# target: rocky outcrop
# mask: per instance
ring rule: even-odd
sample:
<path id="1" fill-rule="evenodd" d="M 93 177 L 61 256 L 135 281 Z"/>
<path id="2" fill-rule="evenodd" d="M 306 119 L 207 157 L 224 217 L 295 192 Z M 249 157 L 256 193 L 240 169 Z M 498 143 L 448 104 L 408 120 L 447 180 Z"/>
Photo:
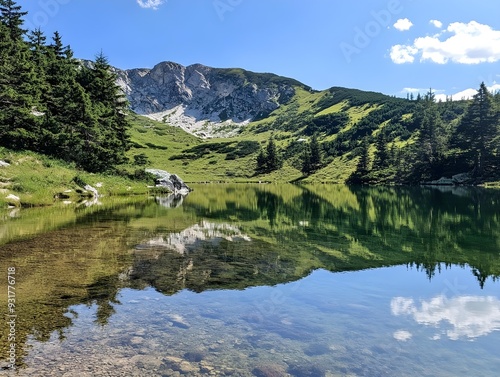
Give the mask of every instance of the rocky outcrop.
<path id="1" fill-rule="evenodd" d="M 131 105 L 132 110 L 139 114 L 148 116 L 182 128 L 201 137 L 222 136 L 237 132 L 242 126 L 255 119 L 265 116 L 293 97 L 297 86 L 310 90 L 310 88 L 295 80 L 267 73 L 259 74 L 239 69 L 221 69 L 208 67 L 200 64 L 191 65 L 186 67 L 172 62 L 163 62 L 150 69 L 115 70 L 118 76 L 118 84 L 126 95 Z"/>
<path id="2" fill-rule="evenodd" d="M 183 181 L 183 180 L 176 175 L 163 170 L 155 169 L 146 169 L 146 172 L 151 174 L 155 176 L 155 183 L 157 187 L 163 187 L 167 188 L 170 192 L 174 194 L 187 195 L 192 189 L 187 186 Z"/>
<path id="3" fill-rule="evenodd" d="M 452 176 L 452 178 L 442 177 L 438 180 L 428 181 L 421 184 L 425 185 L 446 186 L 465 185 L 470 184 L 472 180 L 471 174 L 467 173 L 463 173 Z"/>

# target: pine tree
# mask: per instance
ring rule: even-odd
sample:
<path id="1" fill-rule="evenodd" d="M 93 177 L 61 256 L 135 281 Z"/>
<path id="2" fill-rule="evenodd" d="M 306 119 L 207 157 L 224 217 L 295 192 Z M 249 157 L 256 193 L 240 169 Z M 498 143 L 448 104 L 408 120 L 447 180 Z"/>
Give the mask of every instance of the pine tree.
<path id="1" fill-rule="evenodd" d="M 370 145 L 368 139 L 365 137 L 361 142 L 359 150 L 359 159 L 355 171 L 348 181 L 351 183 L 358 184 L 366 183 L 368 180 L 368 175 L 370 171 L 370 162 L 369 149 Z"/>
<path id="2" fill-rule="evenodd" d="M 265 152 L 262 148 L 257 156 L 257 160 L 256 173 L 268 173 L 280 169 L 282 165 L 282 161 L 273 139 L 272 137 L 271 137 L 265 149 Z"/>
<path id="3" fill-rule="evenodd" d="M 306 146 L 303 153 L 302 157 L 302 161 L 301 172 L 307 175 L 314 171 L 311 162 L 311 152 L 309 146 Z"/>
<path id="4" fill-rule="evenodd" d="M 301 171 L 305 174 L 310 174 L 316 171 L 321 168 L 322 162 L 321 152 L 319 143 L 316 134 L 314 134 L 311 139 L 310 143 L 306 145 L 303 153 L 302 160 L 302 166 Z"/>
<path id="5" fill-rule="evenodd" d="M 129 126 L 126 116 L 128 102 L 116 83 L 117 75 L 113 73 L 107 59 L 102 52 L 97 55 L 92 68 L 81 67 L 79 80 L 88 92 L 93 103 L 102 136 L 101 144 L 103 151 L 107 151 L 106 156 L 106 160 L 113 165 L 124 162 L 125 158 L 125 153 L 129 148 L 130 141 L 127 132 Z"/>
<path id="6" fill-rule="evenodd" d="M 369 151 L 369 147 L 370 145 L 367 138 L 366 138 L 362 141 L 361 146 L 360 157 L 357 166 L 357 171 L 362 179 L 363 178 L 368 174 L 370 170 L 369 168 L 370 162 Z"/>
<path id="7" fill-rule="evenodd" d="M 322 163 L 322 159 L 320 147 L 316 134 L 314 134 L 311 139 L 310 146 L 311 166 L 314 171 L 315 171 L 321 168 Z"/>
<path id="8" fill-rule="evenodd" d="M 492 96 L 483 81 L 478 91 L 473 97 L 472 103 L 469 105 L 465 114 L 456 130 L 455 141 L 456 145 L 463 150 L 470 152 L 474 171 L 477 176 L 482 176 L 485 167 L 484 163 L 493 152 L 494 147 L 493 141 L 498 132 L 498 113 L 495 109 Z"/>
<path id="9" fill-rule="evenodd" d="M 28 31 L 22 28 L 24 22 L 23 17 L 28 13 L 21 11 L 22 7 L 17 5 L 14 0 L 0 0 L 0 20 L 8 29 L 11 40 L 16 41 L 22 40 L 23 35 Z"/>
<path id="10" fill-rule="evenodd" d="M 389 164 L 389 159 L 388 142 L 385 133 L 382 131 L 380 131 L 377 137 L 376 142 L 376 151 L 373 166 L 374 170 L 382 170 L 387 168 Z"/>
<path id="11" fill-rule="evenodd" d="M 34 104 L 36 78 L 33 63 L 30 58 L 30 52 L 23 38 L 25 31 L 21 28 L 23 23 L 22 17 L 27 13 L 21 11 L 21 7 L 16 5 L 15 1 L 0 0 L 0 105 L 0 142 L 4 145 L 17 149 L 26 148 L 34 148 L 38 142 L 36 133 L 40 123 L 32 114 L 32 108 Z"/>
<path id="12" fill-rule="evenodd" d="M 268 143 L 266 149 L 266 167 L 268 172 L 270 172 L 279 169 L 281 166 L 281 160 L 277 150 L 276 146 L 272 137 L 271 138 Z"/>
<path id="13" fill-rule="evenodd" d="M 416 156 L 415 167 L 421 179 L 430 179 L 439 173 L 439 165 L 442 161 L 446 147 L 445 144 L 446 143 L 443 124 L 437 106 L 435 102 L 433 93 L 430 91 L 425 97 L 423 104 L 420 110 L 421 113 L 419 125 L 419 135 L 415 146 L 416 150 Z"/>
<path id="14" fill-rule="evenodd" d="M 35 73 L 35 82 L 33 82 L 35 89 L 34 100 L 36 104 L 36 110 L 39 112 L 46 110 L 43 104 L 43 94 L 47 92 L 49 88 L 46 78 L 46 73 L 48 65 L 48 55 L 46 43 L 46 37 L 39 27 L 38 29 L 31 31 L 28 36 L 28 43 L 31 53 L 31 61 L 33 62 Z"/>
<path id="15" fill-rule="evenodd" d="M 266 171 L 266 156 L 264 150 L 261 148 L 259 153 L 257 157 L 257 163 L 256 170 L 258 173 L 262 173 Z"/>

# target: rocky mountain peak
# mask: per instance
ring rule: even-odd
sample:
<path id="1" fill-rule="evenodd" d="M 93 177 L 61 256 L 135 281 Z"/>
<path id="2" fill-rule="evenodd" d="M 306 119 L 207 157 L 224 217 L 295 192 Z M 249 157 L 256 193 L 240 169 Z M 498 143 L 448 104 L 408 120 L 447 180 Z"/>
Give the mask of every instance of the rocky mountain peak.
<path id="1" fill-rule="evenodd" d="M 151 69 L 143 69 L 117 70 L 118 83 L 130 101 L 132 110 L 140 114 L 178 126 L 201 137 L 226 136 L 237 133 L 239 129 L 251 121 L 268 114 L 293 97 L 297 86 L 306 87 L 298 81 L 267 73 L 256 73 L 238 69 L 227 69 L 213 68 L 200 64 L 186 66 L 168 61 L 157 64 Z"/>

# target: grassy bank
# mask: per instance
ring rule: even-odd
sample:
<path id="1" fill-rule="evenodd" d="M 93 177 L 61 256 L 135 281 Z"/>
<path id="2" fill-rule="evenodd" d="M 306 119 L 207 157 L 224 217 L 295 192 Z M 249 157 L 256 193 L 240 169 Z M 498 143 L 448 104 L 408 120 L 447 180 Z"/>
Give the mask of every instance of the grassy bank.
<path id="1" fill-rule="evenodd" d="M 148 194 L 147 181 L 134 180 L 121 176 L 101 174 L 92 174 L 77 169 L 72 165 L 46 156 L 31 152 L 16 152 L 0 147 L 0 160 L 8 163 L 10 165 L 0 167 L 0 208 L 8 205 L 23 206 L 40 206 L 51 205 L 63 199 L 74 202 L 79 200 L 86 195 L 82 186 L 82 182 L 97 188 L 100 194 L 107 196 L 117 195 Z M 14 196 L 21 200 L 7 199 Z"/>

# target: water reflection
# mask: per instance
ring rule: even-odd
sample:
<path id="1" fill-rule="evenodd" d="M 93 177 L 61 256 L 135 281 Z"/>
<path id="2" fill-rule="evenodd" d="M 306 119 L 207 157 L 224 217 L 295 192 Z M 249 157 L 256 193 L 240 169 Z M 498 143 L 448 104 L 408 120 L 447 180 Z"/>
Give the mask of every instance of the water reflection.
<path id="1" fill-rule="evenodd" d="M 406 315 L 410 316 L 419 324 L 433 327 L 437 329 L 444 329 L 434 336 L 434 339 L 439 339 L 441 333 L 445 334 L 450 340 L 457 340 L 464 337 L 469 338 L 475 338 L 487 335 L 492 332 L 500 330 L 500 301 L 497 297 L 487 296 L 460 296 L 449 298 L 443 295 L 439 295 L 429 300 L 422 300 L 417 304 L 413 298 L 395 297 L 391 302 L 391 311 L 393 315 L 398 316 Z M 447 329 L 444 328 L 452 326 Z"/>
<path id="2" fill-rule="evenodd" d="M 224 375 L 222 364 L 233 365 L 241 376 L 258 375 L 268 371 L 295 376 L 314 375 L 388 375 L 400 357 L 408 361 L 412 357 L 400 348 L 417 342 L 423 359 L 433 356 L 426 350 L 418 327 L 435 330 L 426 338 L 489 339 L 499 327 L 499 298 L 490 289 L 497 286 L 500 273 L 500 195 L 497 191 L 477 190 L 441 191 L 429 189 L 391 188 L 351 188 L 344 186 L 221 185 L 199 187 L 186 198 L 126 199 L 87 208 L 58 208 L 26 210 L 0 216 L 0 265 L 17 267 L 18 310 L 24 316 L 17 329 L 20 362 L 28 354 L 27 343 L 35 345 L 36 352 L 66 354 L 86 344 L 87 357 L 94 342 L 121 351 L 115 356 L 121 360 L 154 353 L 154 360 L 139 357 L 141 363 L 156 363 L 169 372 L 179 371 L 189 349 L 203 344 L 203 359 L 213 363 L 192 367 L 200 373 L 218 365 L 217 373 Z M 436 281 L 457 266 L 464 269 L 468 281 L 479 291 L 446 296 Z M 7 345 L 5 328 L 0 329 L 2 356 Z M 374 283 L 366 279 L 377 270 L 384 277 Z M 419 281 L 417 293 L 405 286 L 407 281 Z M 334 272 L 361 271 L 354 277 Z M 0 307 L 7 307 L 5 294 L 0 297 Z M 173 350 L 168 359 L 158 350 Z M 371 359 L 381 363 L 366 369 Z M 391 305 L 393 316 L 388 318 L 387 305 Z M 420 302 L 412 297 L 434 297 Z M 6 292 L 6 281 L 1 281 L 0 289 Z M 433 290 L 425 296 L 419 294 L 424 289 Z M 380 270 L 393 265 L 394 272 Z M 131 328 L 141 322 L 141 330 Z M 400 369 L 398 375 L 411 375 Z"/>
<path id="3" fill-rule="evenodd" d="M 196 224 L 178 233 L 172 233 L 168 235 L 159 235 L 135 247 L 139 250 L 146 248 L 166 248 L 174 250 L 180 254 L 184 254 L 199 247 L 200 243 L 204 241 L 209 241 L 215 245 L 219 245 L 221 240 L 226 240 L 231 242 L 239 240 L 250 242 L 252 240 L 248 235 L 242 234 L 238 227 L 225 223 L 220 224 L 202 221 L 198 224 Z"/>

